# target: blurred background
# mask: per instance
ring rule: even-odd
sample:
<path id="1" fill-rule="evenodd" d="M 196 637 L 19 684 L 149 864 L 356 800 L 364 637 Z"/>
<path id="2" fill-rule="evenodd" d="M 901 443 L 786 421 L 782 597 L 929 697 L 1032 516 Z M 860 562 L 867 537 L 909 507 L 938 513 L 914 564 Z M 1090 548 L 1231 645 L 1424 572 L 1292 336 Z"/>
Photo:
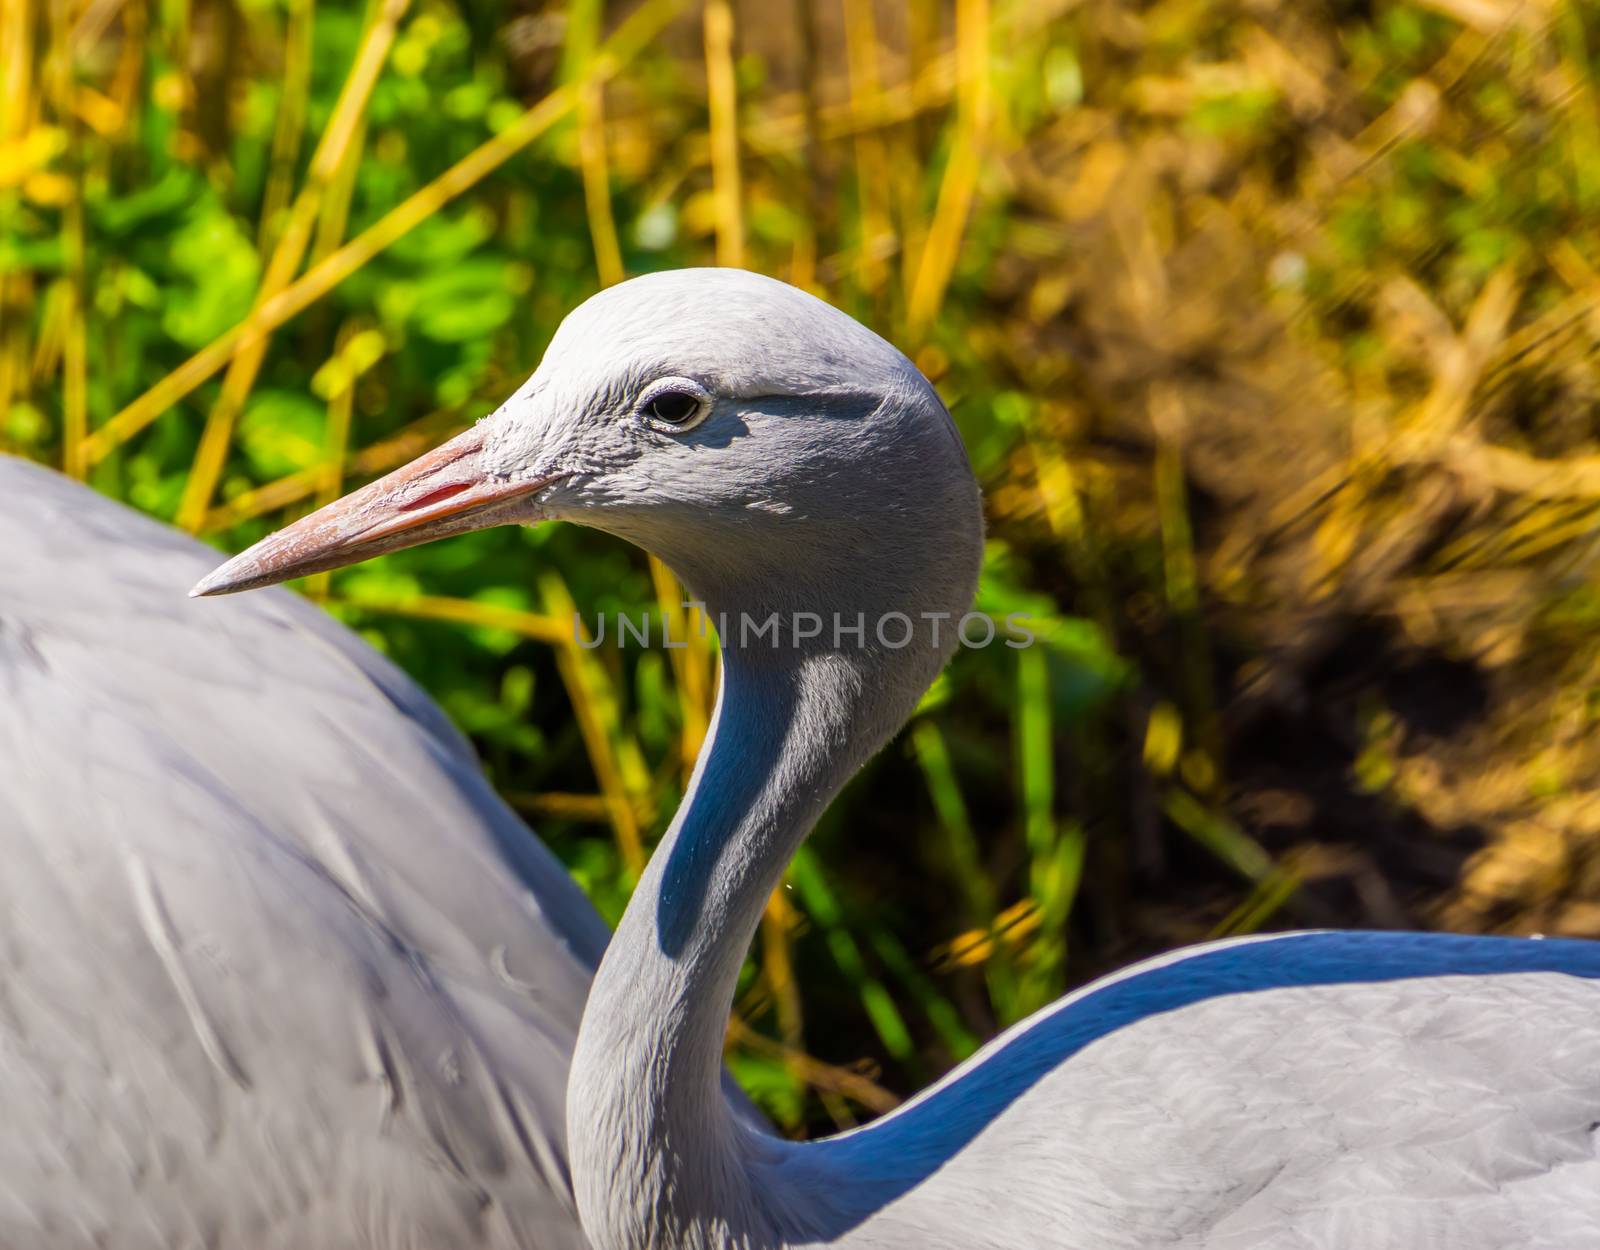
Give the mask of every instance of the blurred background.
<path id="1" fill-rule="evenodd" d="M 785 1131 L 818 1132 L 874 1116 L 1061 992 L 1140 956 L 1211 936 L 1326 924 L 1600 936 L 1600 366 L 1600 6 L 1563 0 L 1158 0 L 458 0 L 5 0 L 0 7 L 0 449 L 44 461 L 231 551 L 424 450 L 494 407 L 532 368 L 561 317 L 599 287 L 644 270 L 712 262 L 759 269 L 824 295 L 902 346 L 942 391 L 987 494 L 990 542 L 980 608 L 1035 618 L 1042 646 L 963 651 L 905 731 L 836 803 L 773 901 L 747 967 L 729 1040 L 732 1070 Z M 575 646 L 571 613 L 681 616 L 669 573 L 591 531 L 490 531 L 403 554 L 303 586 L 419 679 L 474 738 L 490 774 L 614 921 L 676 801 L 704 731 L 715 682 L 711 651 Z"/>

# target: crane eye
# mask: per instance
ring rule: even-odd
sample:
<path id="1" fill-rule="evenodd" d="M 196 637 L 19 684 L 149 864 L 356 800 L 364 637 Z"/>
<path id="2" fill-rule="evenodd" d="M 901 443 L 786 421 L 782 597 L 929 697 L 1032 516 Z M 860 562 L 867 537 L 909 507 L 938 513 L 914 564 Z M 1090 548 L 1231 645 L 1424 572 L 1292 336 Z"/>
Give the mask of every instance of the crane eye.
<path id="1" fill-rule="evenodd" d="M 699 396 L 683 391 L 669 390 L 661 393 L 652 398 L 647 406 L 648 412 L 657 419 L 671 425 L 683 425 L 698 413 L 701 403 Z"/>
<path id="2" fill-rule="evenodd" d="M 639 412 L 659 428 L 669 433 L 682 433 L 698 425 L 712 410 L 711 396 L 701 384 L 689 378 L 665 378 L 652 385 L 640 399 Z"/>

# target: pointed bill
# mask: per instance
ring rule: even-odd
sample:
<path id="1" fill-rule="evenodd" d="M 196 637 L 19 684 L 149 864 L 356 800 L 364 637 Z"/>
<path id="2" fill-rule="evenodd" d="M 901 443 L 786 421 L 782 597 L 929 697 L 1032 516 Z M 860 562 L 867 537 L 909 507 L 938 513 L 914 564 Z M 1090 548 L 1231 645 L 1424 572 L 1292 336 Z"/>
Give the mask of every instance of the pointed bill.
<path id="1" fill-rule="evenodd" d="M 510 480 L 485 471 L 486 426 L 481 423 L 383 478 L 324 507 L 252 546 L 204 578 L 190 592 L 191 596 L 212 596 L 256 588 L 356 563 L 372 557 L 451 535 L 512 521 L 515 505 L 557 480 L 557 476 Z"/>

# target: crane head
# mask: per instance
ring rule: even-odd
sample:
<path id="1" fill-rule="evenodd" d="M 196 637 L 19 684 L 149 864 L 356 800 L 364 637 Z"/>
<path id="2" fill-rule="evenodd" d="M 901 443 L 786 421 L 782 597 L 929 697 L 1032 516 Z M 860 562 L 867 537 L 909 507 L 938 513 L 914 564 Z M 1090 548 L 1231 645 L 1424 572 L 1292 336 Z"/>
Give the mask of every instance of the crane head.
<path id="1" fill-rule="evenodd" d="M 562 322 L 539 368 L 500 408 L 442 446 L 278 532 L 226 563 L 194 587 L 192 595 L 228 594 L 358 562 L 376 555 L 486 526 L 568 520 L 613 532 L 661 556 L 697 594 L 727 598 L 758 596 L 766 606 L 817 605 L 838 609 L 970 602 L 981 552 L 982 524 L 977 488 L 951 417 L 930 385 L 900 351 L 838 309 L 781 282 L 739 270 L 701 269 L 645 275 L 597 294 Z"/>

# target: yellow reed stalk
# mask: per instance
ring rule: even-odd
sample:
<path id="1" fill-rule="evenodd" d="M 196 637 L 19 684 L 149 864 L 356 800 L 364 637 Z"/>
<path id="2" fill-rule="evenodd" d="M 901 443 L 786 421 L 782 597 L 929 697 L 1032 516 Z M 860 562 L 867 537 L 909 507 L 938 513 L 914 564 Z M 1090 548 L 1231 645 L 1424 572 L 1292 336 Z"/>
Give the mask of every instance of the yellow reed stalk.
<path id="1" fill-rule="evenodd" d="M 280 227 L 280 219 L 287 208 L 293 186 L 295 165 L 298 159 L 309 92 L 313 54 L 314 0 L 288 0 L 282 81 L 271 146 L 269 170 L 261 208 L 258 250 L 264 255 L 272 252 Z"/>
<path id="2" fill-rule="evenodd" d="M 144 4 L 134 4 L 126 8 L 122 24 L 120 53 L 110 81 L 107 85 L 107 95 L 118 112 L 124 126 L 136 117 L 146 77 L 146 59 L 149 49 L 146 33 L 148 15 Z"/>
<path id="3" fill-rule="evenodd" d="M 314 266 L 331 253 L 343 239 L 355 188 L 367 131 L 365 117 L 357 125 L 351 145 L 324 192 L 310 253 L 309 264 Z"/>
<path id="4" fill-rule="evenodd" d="M 1114 633 L 1115 610 L 1108 594 L 1105 574 L 1083 504 L 1082 487 L 1069 457 L 1046 438 L 1029 439 L 1028 445 L 1034 459 L 1037 484 L 1050 530 L 1064 545 L 1068 563 L 1090 606 L 1093 618 L 1109 633 Z"/>
<path id="5" fill-rule="evenodd" d="M 530 793 L 506 792 L 502 797 L 515 808 L 535 816 L 549 816 L 553 818 L 605 824 L 610 821 L 610 811 L 604 796 L 555 792 Z"/>
<path id="6" fill-rule="evenodd" d="M 588 222 L 594 251 L 600 286 L 614 285 L 624 277 L 622 257 L 612 209 L 604 116 L 604 83 L 587 77 L 579 86 L 578 125 L 580 163 Z"/>
<path id="7" fill-rule="evenodd" d="M 1306 848 L 1297 848 L 1288 852 L 1266 875 L 1255 882 L 1251 891 L 1207 936 L 1209 940 L 1254 933 L 1296 894 L 1308 876 L 1307 867 L 1315 854 L 1306 854 Z"/>
<path id="8" fill-rule="evenodd" d="M 744 238 L 738 140 L 737 91 L 733 60 L 734 18 L 729 0 L 706 0 L 703 17 L 716 240 L 716 260 L 719 265 L 738 268 L 744 264 Z"/>
<path id="9" fill-rule="evenodd" d="M 784 894 L 784 888 L 781 884 L 770 896 L 761 921 L 761 961 L 762 975 L 773 998 L 779 1034 L 788 1051 L 783 1059 L 792 1075 L 802 1080 L 806 1079 L 805 1069 L 795 1061 L 803 1044 L 803 1016 L 800 996 L 793 970 L 791 939 L 795 920 L 794 911 Z"/>
<path id="10" fill-rule="evenodd" d="M 34 0 L 10 0 L 0 5 L 0 150 L 11 149 L 32 129 L 35 105 L 32 89 L 34 25 Z M 10 411 L 14 398 L 25 389 L 32 281 L 28 273 L 0 274 L 0 427 Z M 11 189 L 0 190 L 0 207 L 8 203 L 17 194 Z"/>
<path id="11" fill-rule="evenodd" d="M 878 93 L 815 108 L 816 138 L 820 141 L 854 138 L 866 132 L 884 130 L 904 124 L 926 111 L 944 106 L 956 88 L 958 63 L 953 51 L 934 57 L 918 74 L 914 81 L 901 81 L 881 88 Z M 745 146 L 760 155 L 776 155 L 802 148 L 808 141 L 810 94 L 793 92 L 771 97 L 745 124 L 740 135 Z"/>
<path id="12" fill-rule="evenodd" d="M 80 480 L 86 477 L 88 467 L 82 453 L 88 429 L 87 373 L 87 328 L 83 294 L 83 222 L 81 202 L 75 192 L 63 213 L 63 233 L 68 265 L 67 323 L 63 357 L 62 430 L 63 472 Z"/>
<path id="13" fill-rule="evenodd" d="M 955 89 L 958 77 L 956 52 L 945 52 L 915 60 L 912 78 L 882 88 L 876 93 L 819 108 L 817 115 L 818 139 L 836 139 L 853 136 L 864 130 L 884 130 L 905 123 L 934 108 L 942 107 Z M 828 98 L 835 94 L 834 84 L 823 82 L 804 90 L 769 96 L 762 115 L 751 118 L 742 135 L 746 147 L 763 154 L 791 151 L 805 143 L 807 97 Z M 1083 0 L 1000 0 L 990 24 L 992 38 L 1006 46 L 1049 26 L 1080 6 Z"/>
<path id="14" fill-rule="evenodd" d="M 909 79 L 880 87 L 877 91 L 816 108 L 816 138 L 825 141 L 853 138 L 865 132 L 890 130 L 946 105 L 957 89 L 959 76 L 958 52 L 953 49 L 928 58 Z M 822 82 L 812 91 L 796 91 L 773 95 L 760 105 L 752 105 L 751 114 L 740 132 L 744 147 L 759 155 L 781 155 L 803 147 L 807 141 L 811 95 L 826 97 L 833 94 L 833 83 Z M 1053 5 L 1024 0 L 1002 8 L 991 24 L 992 38 L 1005 41 L 1033 32 L 1076 5 L 1076 0 L 1059 0 Z M 708 160 L 708 150 L 694 151 L 694 160 Z"/>
<path id="15" fill-rule="evenodd" d="M 235 354 L 257 343 L 276 328 L 323 297 L 378 254 L 550 128 L 572 107 L 572 93 L 559 88 L 502 134 L 490 140 L 325 259 L 276 296 L 261 303 L 250 316 L 222 334 L 113 417 L 91 437 L 88 456 L 93 463 L 138 432 L 229 362 Z"/>
<path id="16" fill-rule="evenodd" d="M 584 191 L 586 212 L 600 286 L 610 286 L 623 279 L 624 271 L 612 207 L 605 119 L 604 81 L 591 75 L 603 6 L 600 0 L 577 0 L 568 8 L 566 41 L 561 79 L 577 91 L 576 111 L 579 165 Z"/>
<path id="17" fill-rule="evenodd" d="M 881 95 L 877 33 L 872 0 L 845 0 L 845 35 L 852 123 L 857 127 L 855 152 L 860 241 L 858 252 L 858 279 L 864 291 L 873 292 L 881 286 L 885 270 L 878 248 L 893 233 L 886 202 L 887 169 L 885 147 L 868 106 Z"/>
<path id="18" fill-rule="evenodd" d="M 70 45 L 75 53 L 88 48 L 98 41 L 117 14 L 127 6 L 127 0 L 92 0 L 83 6 L 70 33 Z"/>
<path id="19" fill-rule="evenodd" d="M 802 145 L 798 163 L 807 187 L 806 211 L 798 215 L 806 224 L 805 231 L 813 235 L 833 217 L 822 175 L 819 119 L 823 86 L 821 66 L 818 0 L 796 0 L 797 29 L 800 43 L 798 62 L 801 85 L 799 92 Z M 814 240 L 808 250 L 814 260 L 816 248 Z"/>
<path id="20" fill-rule="evenodd" d="M 1066 543 L 1070 551 L 1081 551 L 1089 547 L 1087 525 L 1075 472 L 1069 460 L 1052 444 L 1041 439 L 1030 441 L 1029 448 L 1034 458 L 1036 477 L 1047 521 L 1056 537 Z"/>
<path id="21" fill-rule="evenodd" d="M 351 145 L 356 128 L 363 120 L 368 100 L 385 63 L 397 31 L 398 24 L 409 6 L 409 0 L 384 0 L 376 17 L 366 34 L 310 164 L 307 180 L 325 185 L 332 180 Z"/>
<path id="22" fill-rule="evenodd" d="M 67 287 L 59 278 L 45 288 L 39 320 L 39 328 L 32 356 L 30 375 L 32 381 L 37 382 L 49 377 L 59 366 L 63 348 Z"/>
<path id="23" fill-rule="evenodd" d="M 210 511 L 199 533 L 212 533 L 229 528 L 243 521 L 274 512 L 314 495 L 324 476 L 324 467 L 319 463 L 242 493 Z"/>
<path id="24" fill-rule="evenodd" d="M 58 123 L 67 135 L 66 169 L 70 191 L 61 207 L 60 235 L 65 273 L 62 282 L 62 469 L 70 476 L 82 479 L 88 469 L 81 452 L 88 427 L 87 374 L 87 335 L 85 297 L 85 247 L 82 190 L 81 129 L 74 110 L 75 95 L 72 66 L 70 13 L 66 4 L 51 6 L 51 71 L 53 104 Z"/>
<path id="25" fill-rule="evenodd" d="M 328 400 L 326 439 L 326 458 L 321 468 L 321 481 L 318 491 L 317 506 L 324 506 L 335 501 L 343 491 L 343 467 L 348 451 L 356 379 L 352 376 L 348 384 L 339 388 Z"/>
<path id="26" fill-rule="evenodd" d="M 261 340 L 286 321 L 313 304 L 397 240 L 496 169 L 551 128 L 574 107 L 575 93 L 569 88 L 558 88 L 525 112 L 515 123 L 483 144 L 275 296 L 259 304 L 250 315 L 224 333 L 120 411 L 90 437 L 86 455 L 91 464 L 103 458 L 227 364 L 235 354 Z M 615 32 L 597 59 L 596 76 L 609 77 L 631 61 L 675 14 L 685 0 L 646 0 Z"/>
<path id="27" fill-rule="evenodd" d="M 932 949 L 930 957 L 936 971 L 947 972 L 957 967 L 984 965 L 1003 948 L 1022 949 L 1041 927 L 1044 915 L 1036 902 L 1030 898 L 1019 901 L 1002 911 L 985 927 L 966 931 Z"/>
<path id="28" fill-rule="evenodd" d="M 178 527 L 197 533 L 208 509 L 230 445 L 235 421 L 247 401 L 270 342 L 265 334 L 233 358 L 202 433 L 176 516 Z M 310 186 L 295 200 L 287 226 L 279 236 L 257 295 L 256 308 L 291 283 L 309 241 L 320 197 L 320 187 Z"/>
<path id="29" fill-rule="evenodd" d="M 0 150 L 13 150 L 33 128 L 35 104 L 32 88 L 34 60 L 34 0 L 10 0 L 0 5 Z M 28 314 L 33 290 L 32 276 L 22 271 L 14 275 L 0 274 L 0 429 L 10 411 L 15 397 L 25 389 L 30 319 Z M 0 209 L 15 201 L 15 190 L 0 188 Z"/>
<path id="30" fill-rule="evenodd" d="M 908 54 L 909 81 L 913 86 L 914 98 L 916 85 L 922 81 L 924 68 L 936 59 L 939 34 L 941 4 L 936 0 L 907 0 Z"/>
<path id="31" fill-rule="evenodd" d="M 347 476 L 366 477 L 379 475 L 404 463 L 465 428 L 465 424 L 452 411 L 432 413 L 412 423 L 393 436 L 349 456 L 344 471 Z M 329 471 L 327 465 L 317 464 L 245 492 L 209 512 L 202 533 L 216 532 L 253 518 L 288 507 L 315 494 Z"/>
<path id="32" fill-rule="evenodd" d="M 908 335 L 913 344 L 923 337 L 935 318 L 954 268 L 972 203 L 990 111 L 988 0 L 958 0 L 956 14 L 958 73 L 958 112 L 956 134 L 942 179 L 928 236 L 919 260 L 908 303 Z"/>
<path id="33" fill-rule="evenodd" d="M 10 345 L 11 336 L 0 327 L 0 418 L 10 413 L 11 397 L 15 384 L 15 354 Z M 14 449 L 6 435 L 6 423 L 0 419 L 0 451 L 10 451 Z M 6 298 L 5 283 L 0 279 L 0 324 L 6 321 L 4 302 Z"/>
<path id="34" fill-rule="evenodd" d="M 1273 514 L 1284 524 L 1326 501 L 1327 511 L 1314 533 L 1312 549 L 1317 561 L 1310 583 L 1317 594 L 1332 593 L 1338 572 L 1354 557 L 1366 537 L 1366 505 L 1390 465 L 1437 461 L 1467 474 L 1522 493 L 1535 493 L 1540 486 L 1553 487 L 1551 495 L 1585 492 L 1568 490 L 1584 480 L 1583 465 L 1574 463 L 1569 474 L 1560 476 L 1557 462 L 1548 466 L 1483 444 L 1467 427 L 1471 401 L 1489 365 L 1506 340 L 1506 330 L 1521 292 L 1510 261 L 1490 276 L 1472 307 L 1463 330 L 1437 350 L 1434 382 L 1425 398 L 1366 445 L 1358 446 L 1348 463 L 1326 471 Z"/>
<path id="35" fill-rule="evenodd" d="M 35 60 L 33 15 L 35 0 L 8 0 L 0 9 L 0 108 L 0 144 L 18 139 L 31 129 L 35 106 L 32 90 L 32 77 Z"/>
<path id="36" fill-rule="evenodd" d="M 572 643 L 571 621 L 554 616 L 517 610 L 470 600 L 443 596 L 382 596 L 362 593 L 337 595 L 329 602 L 343 606 L 377 613 L 506 631 L 541 642 L 559 645 Z"/>
<path id="37" fill-rule="evenodd" d="M 9 414 L 16 398 L 26 396 L 28 385 L 27 357 L 28 353 L 29 309 L 32 302 L 33 285 L 31 275 L 23 273 L 13 276 L 9 282 L 0 280 L 0 419 Z"/>
<path id="38" fill-rule="evenodd" d="M 1486 365 L 1502 341 L 1520 293 L 1513 266 L 1508 262 L 1490 276 L 1469 312 L 1462 334 L 1444 350 L 1430 393 L 1408 423 L 1422 443 L 1436 443 L 1456 431 L 1466 419 L 1470 401 Z"/>
<path id="39" fill-rule="evenodd" d="M 78 84 L 73 91 L 72 108 L 74 117 L 85 124 L 100 137 L 114 137 L 126 122 L 126 112 L 112 97 L 86 85 Z"/>
<path id="40" fill-rule="evenodd" d="M 153 86 L 158 94 L 166 100 L 162 107 L 172 112 L 179 124 L 172 128 L 169 150 L 174 157 L 189 163 L 197 162 L 202 151 L 194 133 L 194 107 L 197 94 L 191 72 L 192 6 L 180 0 L 149 4 L 155 17 L 154 25 L 164 39 L 168 69 Z"/>
<path id="41" fill-rule="evenodd" d="M 819 296 L 823 293 L 818 281 L 817 266 L 817 242 L 815 222 L 809 218 L 800 221 L 791 257 L 788 279 L 791 284 Z"/>
<path id="42" fill-rule="evenodd" d="M 320 481 L 317 493 L 317 506 L 324 506 L 336 500 L 342 492 L 343 468 L 347 454 L 353 411 L 356 377 L 353 368 L 347 377 L 328 398 L 325 437 L 325 457 L 320 467 Z M 322 572 L 308 579 L 307 592 L 312 598 L 327 598 L 331 576 L 330 572 Z"/>
<path id="43" fill-rule="evenodd" d="M 816 1088 L 844 1095 L 869 1110 L 881 1114 L 893 1110 L 901 1101 L 889 1091 L 864 1076 L 824 1062 L 755 1031 L 735 1016 L 730 1021 L 728 1039 L 730 1044 L 781 1059 L 799 1073 L 808 1084 Z"/>
<path id="44" fill-rule="evenodd" d="M 704 626 L 703 618 L 683 608 L 685 594 L 668 567 L 652 554 L 649 565 L 663 623 L 669 637 L 688 645 L 667 649 L 679 697 L 681 722 L 680 761 L 685 784 L 692 771 L 708 728 L 711 703 L 711 650 L 698 631 Z"/>
<path id="45" fill-rule="evenodd" d="M 1591 498 L 1600 497 L 1600 456 L 1591 455 L 1549 459 L 1533 458 L 1514 450 L 1459 436 L 1447 445 L 1437 459 L 1452 470 L 1483 482 L 1503 492 L 1529 499 Z"/>
<path id="46" fill-rule="evenodd" d="M 1435 568 L 1449 572 L 1430 573 L 1415 587 L 1419 593 L 1432 593 L 1434 585 L 1460 584 L 1461 575 L 1471 570 L 1512 563 L 1594 532 L 1596 507 L 1592 501 L 1567 499 L 1553 501 L 1535 498 L 1519 500 L 1518 513 L 1486 532 L 1469 532 L 1441 546 L 1431 562 Z M 1482 578 L 1467 578 L 1477 584 L 1484 584 Z"/>
<path id="47" fill-rule="evenodd" d="M 410 0 L 385 0 L 363 39 L 312 161 L 305 185 L 291 210 L 289 223 L 277 241 L 256 297 L 256 309 L 288 287 L 304 258 L 312 226 L 329 201 L 347 200 L 360 150 L 355 136 L 365 133 L 362 122 L 372 92 L 396 36 L 398 24 Z M 201 437 L 176 516 L 177 526 L 195 533 L 201 528 L 225 464 L 236 421 L 252 390 L 270 343 L 270 333 L 234 356 Z M 336 208 L 333 221 L 323 218 L 324 234 L 335 227 L 342 234 L 343 210 Z M 328 193 L 342 171 L 346 173 L 342 197 Z"/>
<path id="48" fill-rule="evenodd" d="M 893 189 L 890 198 L 897 217 L 901 284 L 905 301 L 909 303 L 922 255 L 927 244 L 929 220 L 923 209 L 922 189 L 926 167 L 917 157 L 914 137 L 909 127 L 886 139 L 890 184 Z"/>
<path id="49" fill-rule="evenodd" d="M 613 830 L 624 869 L 636 881 L 646 862 L 638 813 L 648 805 L 650 784 L 641 751 L 623 728 L 619 704 L 609 675 L 591 651 L 580 645 L 573 632 L 580 627 L 574 602 L 563 580 L 552 570 L 540 575 L 539 584 L 548 615 L 562 622 L 555 655 L 593 770 L 610 807 Z"/>

